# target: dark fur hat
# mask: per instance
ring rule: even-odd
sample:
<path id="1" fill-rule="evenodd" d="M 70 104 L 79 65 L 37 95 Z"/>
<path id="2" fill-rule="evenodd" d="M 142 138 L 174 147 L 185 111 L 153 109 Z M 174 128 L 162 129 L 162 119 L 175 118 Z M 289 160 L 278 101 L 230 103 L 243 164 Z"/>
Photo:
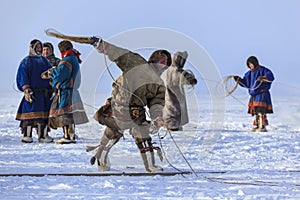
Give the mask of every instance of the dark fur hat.
<path id="1" fill-rule="evenodd" d="M 59 42 L 58 47 L 61 53 L 74 48 L 73 47 L 73 46 L 71 42 L 67 40 L 62 40 L 64 41 Z"/>
<path id="2" fill-rule="evenodd" d="M 255 66 L 253 67 L 258 67 L 259 66 L 259 62 L 257 58 L 255 56 L 251 56 L 247 59 L 246 63 L 249 68 L 249 63 L 251 63 Z"/>
<path id="3" fill-rule="evenodd" d="M 54 48 L 53 45 L 49 42 L 45 42 L 44 44 L 43 42 L 43 47 L 48 47 L 51 51 L 51 56 L 54 52 Z"/>
<path id="4" fill-rule="evenodd" d="M 162 50 L 157 50 L 152 53 L 148 60 L 148 63 L 158 63 L 159 59 L 160 59 L 162 54 L 164 54 L 168 57 L 167 66 L 170 66 L 172 61 L 171 54 L 166 50 L 160 49 Z"/>

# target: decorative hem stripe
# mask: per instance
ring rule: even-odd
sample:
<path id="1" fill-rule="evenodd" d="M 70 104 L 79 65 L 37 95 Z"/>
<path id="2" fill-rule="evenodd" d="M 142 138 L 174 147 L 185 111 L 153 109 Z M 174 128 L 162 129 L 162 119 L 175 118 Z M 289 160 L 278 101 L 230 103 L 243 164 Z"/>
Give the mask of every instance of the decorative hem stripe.
<path id="1" fill-rule="evenodd" d="M 16 116 L 16 120 L 22 120 L 20 121 L 27 120 L 42 119 L 48 119 L 49 115 L 49 112 L 31 112 L 29 113 L 17 113 Z"/>

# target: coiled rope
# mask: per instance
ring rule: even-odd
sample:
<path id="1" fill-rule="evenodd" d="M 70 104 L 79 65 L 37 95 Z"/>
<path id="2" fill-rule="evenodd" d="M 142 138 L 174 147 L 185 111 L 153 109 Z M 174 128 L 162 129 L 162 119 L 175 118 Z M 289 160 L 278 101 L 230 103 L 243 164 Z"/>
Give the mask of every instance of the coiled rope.
<path id="1" fill-rule="evenodd" d="M 181 73 L 179 81 L 179 87 L 181 94 L 185 94 L 184 86 L 187 85 L 187 86 L 191 86 L 192 89 L 194 89 L 194 86 L 189 84 L 187 84 L 186 85 L 187 81 L 184 75 Z M 185 70 L 185 71 L 190 74 L 194 77 L 196 76 L 194 74 L 191 70 L 187 69 Z"/>
<path id="2" fill-rule="evenodd" d="M 255 86 L 257 84 L 257 86 L 253 88 L 250 88 L 245 85 L 241 82 L 233 81 L 236 83 L 232 84 L 232 80 L 234 80 L 234 75 L 228 75 L 230 76 L 226 76 L 222 81 L 222 85 L 224 89 L 226 96 L 226 97 L 230 95 L 235 91 L 238 86 L 239 85 L 240 85 L 245 88 L 249 90 L 255 90 L 259 88 L 263 82 L 272 83 L 295 89 L 300 90 L 300 87 L 295 86 L 287 84 L 274 81 L 265 80 L 259 81 L 258 85 L 257 83 L 258 81 L 255 82 Z"/>
<path id="3" fill-rule="evenodd" d="M 249 90 L 255 90 L 259 88 L 263 82 L 264 81 L 259 81 L 259 82 L 256 87 L 252 88 L 247 87 L 246 85 L 239 81 L 235 81 L 234 78 L 236 76 L 232 75 L 229 75 L 224 78 L 222 82 L 223 84 L 226 97 L 230 95 L 237 89 L 238 85 L 240 85 L 245 88 Z M 232 87 L 232 78 L 235 82 L 235 83 Z M 272 81 L 264 80 L 266 82 L 272 83 Z M 256 85 L 257 81 L 255 81 L 254 85 Z"/>

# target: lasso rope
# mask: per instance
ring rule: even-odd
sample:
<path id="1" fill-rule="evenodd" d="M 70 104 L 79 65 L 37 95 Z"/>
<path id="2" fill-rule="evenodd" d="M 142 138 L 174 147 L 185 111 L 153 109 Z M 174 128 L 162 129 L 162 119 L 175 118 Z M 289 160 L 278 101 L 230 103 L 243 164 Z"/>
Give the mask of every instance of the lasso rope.
<path id="1" fill-rule="evenodd" d="M 183 171 L 174 166 L 170 161 L 169 161 L 164 148 L 161 140 L 166 136 L 167 132 L 165 134 L 162 138 L 160 135 L 158 131 L 158 136 L 161 149 L 165 159 L 169 165 L 169 166 L 178 171 L 181 172 L 184 172 Z M 185 177 L 183 174 L 183 173 L 182 174 L 182 176 Z"/>
<path id="2" fill-rule="evenodd" d="M 239 85 L 240 85 L 245 88 L 249 90 L 255 90 L 259 88 L 263 82 L 267 82 L 272 83 L 272 81 L 264 80 L 265 81 L 260 81 L 257 85 L 256 87 L 252 88 L 247 87 L 246 85 L 239 81 L 235 81 L 235 82 L 234 86 L 229 86 L 229 80 L 234 79 L 235 76 L 233 75 L 229 75 L 224 78 L 222 84 L 223 82 L 224 89 L 226 93 L 226 97 L 230 95 L 235 91 L 238 86 Z M 256 84 L 257 81 L 256 80 L 254 84 Z"/>
<path id="3" fill-rule="evenodd" d="M 300 90 L 300 87 L 295 86 L 287 84 L 274 81 L 273 83 L 287 87 L 295 89 Z"/>
<path id="4" fill-rule="evenodd" d="M 184 86 L 186 85 L 190 85 L 185 83 L 187 83 L 187 80 L 183 74 L 182 72 L 180 75 L 179 83 L 179 87 L 181 94 L 185 94 Z M 187 69 L 185 70 L 185 71 L 190 74 L 194 77 L 196 76 L 194 74 L 191 70 Z M 194 89 L 194 86 L 191 86 L 192 89 Z"/>
<path id="5" fill-rule="evenodd" d="M 231 79 L 235 78 L 234 77 L 234 75 L 228 75 L 230 76 L 226 76 L 223 80 L 222 83 L 224 87 L 225 93 L 226 91 L 226 96 L 228 96 L 232 94 L 236 89 L 238 86 L 239 85 L 240 85 L 245 88 L 249 90 L 255 90 L 259 88 L 263 82 L 272 83 L 273 83 L 287 87 L 295 89 L 300 90 L 300 87 L 295 86 L 287 84 L 274 81 L 264 80 L 259 82 L 259 83 L 256 87 L 252 88 L 247 87 L 241 82 L 235 82 L 234 86 L 230 86 L 229 84 Z M 256 84 L 257 80 L 255 83 Z"/>
<path id="6" fill-rule="evenodd" d="M 189 162 L 179 147 L 172 134 L 171 135 L 171 130 L 167 129 L 167 132 L 170 136 L 177 149 L 189 167 L 195 175 L 197 177 L 198 177 L 197 173 L 195 171 L 192 166 L 191 166 Z M 180 172 L 184 172 L 182 171 L 171 164 L 168 160 L 162 144 L 161 141 L 161 139 L 164 137 L 160 137 L 158 133 L 158 135 L 159 139 L 161 148 L 162 148 L 163 153 L 166 159 L 166 160 L 171 167 Z"/>
<path id="7" fill-rule="evenodd" d="M 236 82 L 234 86 L 230 88 L 229 85 L 229 80 L 231 80 L 231 78 L 235 77 L 231 75 L 229 76 L 228 76 L 224 78 L 222 83 L 224 84 L 222 84 L 224 87 L 224 89 L 226 93 L 226 96 L 228 96 L 232 94 L 236 89 L 238 87 L 238 83 Z"/>

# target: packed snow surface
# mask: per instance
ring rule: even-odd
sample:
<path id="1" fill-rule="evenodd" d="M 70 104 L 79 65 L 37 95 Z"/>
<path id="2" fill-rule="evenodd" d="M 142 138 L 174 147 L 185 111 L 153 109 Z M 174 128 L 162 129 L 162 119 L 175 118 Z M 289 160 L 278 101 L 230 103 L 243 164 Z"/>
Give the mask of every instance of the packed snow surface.
<path id="1" fill-rule="evenodd" d="M 10 94 L 0 98 L 0 168 L 1 172 L 0 181 L 0 199 L 300 199 L 300 113 L 300 103 L 298 98 L 279 96 L 273 98 L 275 114 L 268 116 L 269 121 L 268 132 L 250 132 L 253 118 L 247 114 L 247 97 L 239 97 L 239 102 L 236 98 L 226 97 L 225 110 L 220 113 L 222 121 L 220 127 L 215 127 L 210 97 L 198 97 L 197 103 L 189 103 L 190 123 L 184 127 L 183 131 L 168 133 L 164 129 L 160 130 L 159 134 L 153 135 L 153 141 L 163 149 L 165 160 L 156 162 L 163 167 L 165 172 L 191 172 L 190 174 L 167 176 L 96 176 L 100 173 L 95 165 L 91 165 L 89 161 L 94 152 L 85 152 L 86 145 L 97 145 L 104 128 L 91 118 L 96 109 L 86 105 L 86 111 L 90 119 L 88 124 L 76 126 L 78 139 L 76 144 L 61 145 L 37 143 L 37 133 L 33 134 L 34 143 L 28 144 L 21 143 L 21 134 L 18 126 L 19 122 L 15 120 L 15 114 L 22 94 Z M 101 173 L 145 172 L 136 146 L 130 134 L 126 131 L 123 137 L 110 153 L 111 171 Z M 50 131 L 51 136 L 58 140 L 62 135 L 62 129 Z M 20 176 L 23 174 L 46 174 L 43 176 Z M 64 176 L 58 174 L 76 174 L 81 176 Z M 106 99 L 99 99 L 100 106 Z M 95 176 L 83 176 L 88 174 L 95 174 Z"/>

